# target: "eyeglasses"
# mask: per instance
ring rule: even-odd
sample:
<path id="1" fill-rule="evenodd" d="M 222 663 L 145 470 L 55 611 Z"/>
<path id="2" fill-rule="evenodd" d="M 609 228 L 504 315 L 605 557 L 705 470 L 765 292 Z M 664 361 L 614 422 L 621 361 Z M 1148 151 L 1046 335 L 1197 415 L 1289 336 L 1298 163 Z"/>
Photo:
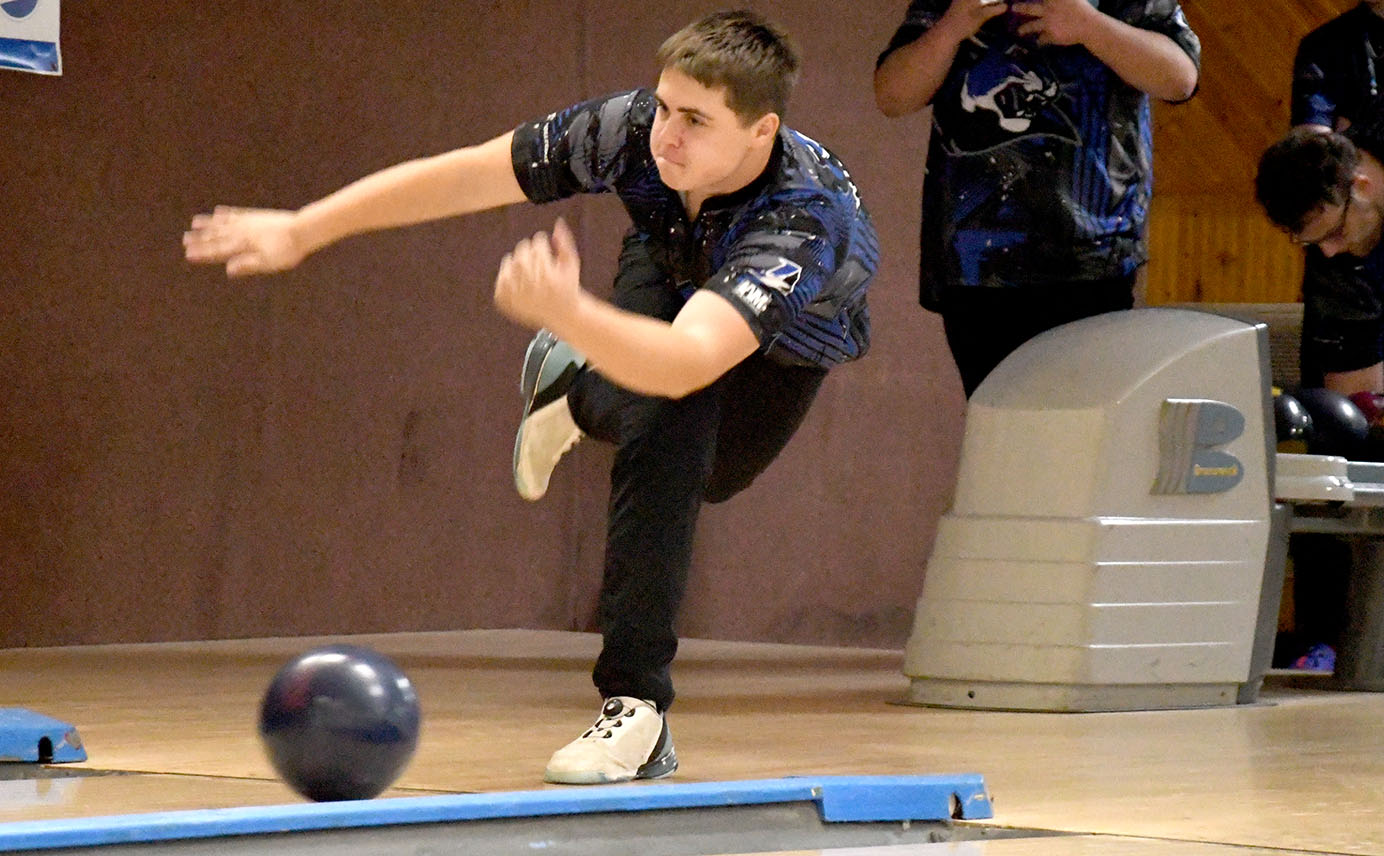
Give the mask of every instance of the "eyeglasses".
<path id="1" fill-rule="evenodd" d="M 1340 217 L 1336 226 L 1324 235 L 1318 238 L 1309 240 L 1303 238 L 1299 235 L 1294 235 L 1290 238 L 1294 244 L 1305 247 L 1314 246 L 1319 246 L 1325 243 L 1341 239 L 1345 234 L 1350 207 L 1353 200 L 1353 193 L 1348 193 L 1342 208 Z"/>

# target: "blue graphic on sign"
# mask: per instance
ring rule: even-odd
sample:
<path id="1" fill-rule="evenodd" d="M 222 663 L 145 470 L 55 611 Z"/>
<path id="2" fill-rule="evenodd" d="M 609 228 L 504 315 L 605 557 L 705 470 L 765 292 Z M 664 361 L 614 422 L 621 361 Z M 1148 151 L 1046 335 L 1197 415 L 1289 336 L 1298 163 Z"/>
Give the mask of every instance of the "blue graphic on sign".
<path id="1" fill-rule="evenodd" d="M 38 0 L 6 0 L 6 2 L 0 2 L 0 11 L 2 11 L 11 18 L 20 19 L 24 18 L 31 14 L 37 6 Z"/>

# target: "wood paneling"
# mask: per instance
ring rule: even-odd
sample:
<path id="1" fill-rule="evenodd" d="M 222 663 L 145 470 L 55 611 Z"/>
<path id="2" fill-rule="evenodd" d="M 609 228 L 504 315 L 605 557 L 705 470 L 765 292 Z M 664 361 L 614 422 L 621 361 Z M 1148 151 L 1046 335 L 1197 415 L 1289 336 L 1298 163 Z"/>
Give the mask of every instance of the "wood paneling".
<path id="1" fill-rule="evenodd" d="M 1254 198 L 1253 181 L 1260 153 L 1288 129 L 1292 61 L 1300 38 L 1318 25 L 1356 5 L 1348 0 L 1264 0 L 1248 3 L 1225 0 L 1184 0 L 1183 6 L 1204 47 L 1201 83 L 1197 96 L 1183 105 L 1155 105 L 1155 199 L 1150 228 L 1149 302 L 1276 302 L 1298 300 L 1302 254 L 1268 224 Z"/>
<path id="2" fill-rule="evenodd" d="M 1291 302 L 1299 300 L 1303 252 L 1267 221 L 1251 200 L 1188 193 L 1156 197 L 1150 222 L 1150 255 L 1146 299 L 1151 304 L 1190 302 Z"/>

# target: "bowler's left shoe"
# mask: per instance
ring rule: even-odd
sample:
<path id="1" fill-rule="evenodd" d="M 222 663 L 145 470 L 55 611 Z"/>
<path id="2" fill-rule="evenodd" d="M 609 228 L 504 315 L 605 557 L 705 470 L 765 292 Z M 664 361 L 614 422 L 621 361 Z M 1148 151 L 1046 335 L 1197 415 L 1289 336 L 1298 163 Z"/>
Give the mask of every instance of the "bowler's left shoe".
<path id="1" fill-rule="evenodd" d="M 582 432 L 573 419 L 566 394 L 586 359 L 547 330 L 540 330 L 528 347 L 521 376 L 520 389 L 525 405 L 516 437 L 513 460 L 513 473 L 517 491 L 525 500 L 536 501 L 545 495 L 554 468 L 562 456 L 580 440 Z"/>

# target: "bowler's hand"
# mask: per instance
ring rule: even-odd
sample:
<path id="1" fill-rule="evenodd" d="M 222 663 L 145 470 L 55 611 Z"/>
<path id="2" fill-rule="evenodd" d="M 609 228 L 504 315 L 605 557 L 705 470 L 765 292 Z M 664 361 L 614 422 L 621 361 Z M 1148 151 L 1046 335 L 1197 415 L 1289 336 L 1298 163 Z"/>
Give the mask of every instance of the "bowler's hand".
<path id="1" fill-rule="evenodd" d="M 502 259 L 495 282 L 494 301 L 498 309 L 508 318 L 531 328 L 552 327 L 575 312 L 581 294 L 580 281 L 580 260 L 574 236 L 564 220 L 558 218 L 551 237 L 542 232 L 520 242 L 513 251 Z"/>
<path id="2" fill-rule="evenodd" d="M 1008 7 L 1005 0 L 952 0 L 942 19 L 956 28 L 956 34 L 963 40 L 975 35 L 986 22 L 1005 13 Z"/>
<path id="3" fill-rule="evenodd" d="M 1013 12 L 1025 20 L 1017 29 L 1018 35 L 1032 39 L 1043 45 L 1076 45 L 1085 43 L 1092 27 L 1102 13 L 1087 0 L 1016 0 L 1011 7 Z"/>
<path id="4" fill-rule="evenodd" d="M 307 253 L 300 246 L 294 231 L 294 212 L 263 209 L 249 209 L 218 206 L 213 213 L 195 216 L 183 238 L 186 260 L 195 263 L 225 263 L 227 275 L 233 277 L 282 271 L 296 266 Z"/>

